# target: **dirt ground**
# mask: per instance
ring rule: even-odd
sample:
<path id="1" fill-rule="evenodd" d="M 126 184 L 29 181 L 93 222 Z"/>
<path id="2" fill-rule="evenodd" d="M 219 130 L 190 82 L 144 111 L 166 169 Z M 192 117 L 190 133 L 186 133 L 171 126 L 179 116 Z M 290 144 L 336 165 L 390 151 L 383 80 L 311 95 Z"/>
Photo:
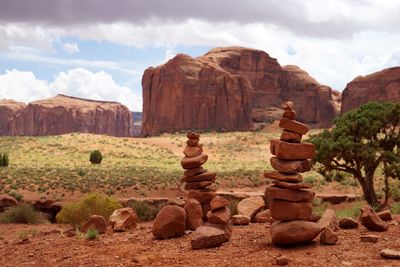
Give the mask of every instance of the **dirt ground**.
<path id="1" fill-rule="evenodd" d="M 75 236 L 67 237 L 60 229 L 66 230 L 69 226 L 55 225 L 1 225 L 0 250 L 0 266 L 8 267 L 25 266 L 170 266 L 274 266 L 276 257 L 283 255 L 289 258 L 289 266 L 400 266 L 400 260 L 390 260 L 381 258 L 379 251 L 385 248 L 400 250 L 400 229 L 397 222 L 393 221 L 388 231 L 372 233 L 361 226 L 354 230 L 338 230 L 339 244 L 332 246 L 319 245 L 318 241 L 305 245 L 289 248 L 281 248 L 273 246 L 270 242 L 269 229 L 269 224 L 251 224 L 247 226 L 234 226 L 231 240 L 218 248 L 199 250 L 192 250 L 190 246 L 190 234 L 183 237 L 166 240 L 157 240 L 153 238 L 151 231 L 152 223 L 140 223 L 136 229 L 128 233 L 116 233 L 108 232 L 97 240 L 91 241 L 80 239 Z M 364 233 L 371 233 L 380 237 L 378 243 L 362 243 L 359 236 Z M 30 232 L 32 236 L 26 241 L 19 240 L 23 231 Z"/>

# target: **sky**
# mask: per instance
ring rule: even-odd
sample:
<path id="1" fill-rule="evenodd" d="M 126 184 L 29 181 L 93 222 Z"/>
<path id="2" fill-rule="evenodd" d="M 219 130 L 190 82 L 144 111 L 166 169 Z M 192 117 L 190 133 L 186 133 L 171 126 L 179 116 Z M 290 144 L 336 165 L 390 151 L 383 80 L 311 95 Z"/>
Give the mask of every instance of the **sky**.
<path id="1" fill-rule="evenodd" d="M 141 77 L 147 67 L 161 65 L 178 53 L 184 53 L 194 57 L 202 55 L 214 47 L 225 46 L 242 46 L 264 50 L 282 65 L 294 64 L 299 66 L 321 83 L 328 85 L 341 92 L 351 80 L 360 75 L 365 75 L 389 67 L 400 65 L 400 0 L 279 0 L 120 0 L 0 0 L 0 97 L 25 102 L 51 97 L 59 93 L 91 99 L 119 101 L 134 111 L 142 111 Z"/>

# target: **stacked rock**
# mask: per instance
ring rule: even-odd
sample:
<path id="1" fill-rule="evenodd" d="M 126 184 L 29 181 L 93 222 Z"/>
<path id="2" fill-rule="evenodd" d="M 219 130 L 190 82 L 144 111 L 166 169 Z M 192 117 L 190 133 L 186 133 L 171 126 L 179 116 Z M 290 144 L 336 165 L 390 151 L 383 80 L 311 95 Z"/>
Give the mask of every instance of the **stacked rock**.
<path id="1" fill-rule="evenodd" d="M 279 124 L 279 127 L 284 129 L 279 140 L 270 140 L 270 147 L 271 153 L 276 156 L 270 159 L 271 165 L 277 171 L 267 172 L 263 175 L 272 180 L 272 185 L 268 186 L 265 193 L 266 197 L 269 201 L 270 214 L 273 219 L 278 220 L 271 227 L 271 240 L 273 244 L 280 245 L 291 245 L 310 241 L 320 234 L 320 227 L 316 224 L 310 221 L 312 213 L 312 203 L 315 193 L 309 190 L 310 185 L 302 183 L 303 179 L 300 173 L 310 171 L 310 161 L 315 155 L 315 148 L 313 144 L 301 142 L 302 136 L 308 132 L 308 126 L 297 121 L 293 103 L 289 101 L 281 105 L 284 112 Z"/>
<path id="2" fill-rule="evenodd" d="M 216 177 L 216 173 L 208 171 L 201 166 L 207 162 L 208 155 L 203 153 L 203 146 L 199 143 L 200 139 L 200 135 L 196 133 L 190 132 L 187 135 L 187 145 L 183 152 L 185 155 L 181 161 L 181 165 L 185 170 L 181 182 L 185 184 L 185 190 L 188 190 L 188 199 L 195 199 L 201 204 L 203 216 L 203 220 L 207 220 L 207 214 L 211 209 L 210 203 L 216 195 L 216 190 L 209 187 L 214 183 Z"/>

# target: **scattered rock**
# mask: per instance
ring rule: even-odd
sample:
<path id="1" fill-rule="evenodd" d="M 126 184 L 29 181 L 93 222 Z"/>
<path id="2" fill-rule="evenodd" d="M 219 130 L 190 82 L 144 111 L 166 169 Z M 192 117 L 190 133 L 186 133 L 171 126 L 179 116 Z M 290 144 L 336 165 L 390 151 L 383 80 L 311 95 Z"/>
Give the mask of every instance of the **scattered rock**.
<path id="1" fill-rule="evenodd" d="M 389 249 L 383 249 L 382 251 L 381 249 L 380 255 L 385 258 L 396 259 L 400 259 L 400 251 Z"/>
<path id="2" fill-rule="evenodd" d="M 154 222 L 152 231 L 154 236 L 157 238 L 163 239 L 180 236 L 184 235 L 186 228 L 186 213 L 184 208 L 177 206 L 166 206 L 160 210 L 160 211 L 157 215 Z"/>
<path id="3" fill-rule="evenodd" d="M 223 207 L 223 208 L 213 211 L 209 211 L 207 215 L 208 221 L 210 223 L 217 224 L 221 224 L 226 225 L 229 221 L 231 216 L 231 212 L 229 208 L 227 207 Z"/>
<path id="4" fill-rule="evenodd" d="M 231 217 L 231 221 L 233 225 L 247 225 L 249 224 L 251 219 L 250 218 L 250 217 L 243 215 L 234 215 Z"/>
<path id="5" fill-rule="evenodd" d="M 201 203 L 199 202 L 195 199 L 189 199 L 186 201 L 185 208 L 184 206 L 186 213 L 186 229 L 194 230 L 201 226 L 203 223 L 203 212 Z"/>
<path id="6" fill-rule="evenodd" d="M 169 199 L 166 205 L 174 205 L 182 207 L 184 207 L 186 202 L 184 198 L 182 197 L 175 197 L 177 198 Z"/>
<path id="7" fill-rule="evenodd" d="M 103 234 L 106 232 L 107 228 L 107 223 L 106 219 L 102 216 L 98 215 L 92 215 L 86 223 L 81 227 L 82 232 L 86 233 L 88 230 L 93 229 L 98 231 L 98 233 Z"/>
<path id="8" fill-rule="evenodd" d="M 389 221 L 393 219 L 392 216 L 391 211 L 389 210 L 383 210 L 385 211 L 378 212 L 377 215 L 384 221 Z"/>
<path id="9" fill-rule="evenodd" d="M 329 227 L 327 227 L 323 229 L 320 236 L 320 242 L 321 244 L 330 245 L 335 245 L 338 241 L 338 235 Z"/>
<path id="10" fill-rule="evenodd" d="M 115 210 L 109 219 L 111 225 L 114 231 L 128 231 L 133 229 L 137 226 L 138 218 L 137 214 L 136 213 L 133 209 L 128 207 L 129 208 L 123 208 Z"/>
<path id="11" fill-rule="evenodd" d="M 360 222 L 360 223 L 368 229 L 372 231 L 387 231 L 388 227 L 388 226 L 385 222 L 381 220 L 377 214 L 375 213 L 371 207 L 368 205 L 361 209 Z"/>
<path id="12" fill-rule="evenodd" d="M 309 221 L 314 222 L 316 222 L 320 220 L 321 219 L 321 215 L 314 213 L 312 213 L 309 219 Z"/>
<path id="13" fill-rule="evenodd" d="M 343 229 L 353 229 L 358 227 L 358 222 L 354 219 L 350 217 L 346 217 L 339 220 L 339 227 Z"/>
<path id="14" fill-rule="evenodd" d="M 197 249 L 210 248 L 217 247 L 221 245 L 225 242 L 228 241 L 225 231 L 218 228 L 213 227 L 209 226 L 201 226 L 196 229 L 196 231 L 192 234 L 191 241 L 191 245 L 192 249 Z"/>
<path id="15" fill-rule="evenodd" d="M 256 216 L 254 218 L 254 222 L 259 223 L 272 223 L 274 221 L 271 216 L 270 214 L 270 210 L 265 210 L 256 214 Z"/>
<path id="16" fill-rule="evenodd" d="M 271 217 L 276 220 L 288 221 L 293 220 L 306 220 L 308 221 L 311 216 L 313 208 L 311 202 L 291 202 L 283 200 L 271 199 L 269 205 Z"/>
<path id="17" fill-rule="evenodd" d="M 229 205 L 231 203 L 228 200 L 222 197 L 218 196 L 214 197 L 216 198 L 213 198 L 211 202 L 210 201 L 211 211 L 214 211 L 220 209 Z"/>
<path id="18" fill-rule="evenodd" d="M 339 225 L 334 209 L 329 208 L 327 209 L 326 209 L 321 218 L 318 222 L 318 225 L 322 228 L 327 228 L 327 227 L 335 231 L 338 229 Z"/>
<path id="19" fill-rule="evenodd" d="M 275 260 L 275 262 L 276 264 L 281 266 L 286 265 L 289 263 L 289 258 L 286 256 L 283 255 L 278 257 Z"/>
<path id="20" fill-rule="evenodd" d="M 366 242 L 377 243 L 378 241 L 378 236 L 374 235 L 364 235 L 360 236 L 361 243 L 362 242 Z"/>
<path id="21" fill-rule="evenodd" d="M 261 197 L 250 197 L 240 201 L 237 206 L 238 214 L 246 216 L 250 218 L 253 218 L 258 212 L 264 208 L 265 208 L 265 203 L 263 198 Z"/>
<path id="22" fill-rule="evenodd" d="M 292 245 L 299 244 L 311 241 L 317 237 L 320 234 L 321 230 L 317 223 L 307 221 L 295 220 L 294 221 L 284 222 L 280 221 L 278 222 L 274 222 L 271 226 L 271 240 L 273 244 L 285 246 L 286 245 Z"/>

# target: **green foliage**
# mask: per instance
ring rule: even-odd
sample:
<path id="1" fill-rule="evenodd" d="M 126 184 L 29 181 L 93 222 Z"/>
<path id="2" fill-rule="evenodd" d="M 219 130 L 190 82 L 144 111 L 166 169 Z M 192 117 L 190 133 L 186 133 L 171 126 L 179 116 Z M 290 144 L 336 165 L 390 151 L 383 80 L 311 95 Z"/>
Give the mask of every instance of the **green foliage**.
<path id="1" fill-rule="evenodd" d="M 131 200 L 129 201 L 128 202 L 128 206 L 132 208 L 136 213 L 140 222 L 150 221 L 154 220 L 160 209 L 156 207 L 155 206 L 143 201 L 139 201 Z"/>
<path id="2" fill-rule="evenodd" d="M 117 209 L 122 207 L 120 203 L 113 197 L 109 197 L 105 195 L 97 193 L 92 193 L 87 195 L 81 200 L 77 202 L 71 202 L 65 205 L 60 212 L 56 215 L 57 222 L 69 224 L 75 227 L 79 228 L 89 219 L 91 215 L 100 215 L 107 218 Z"/>
<path id="3" fill-rule="evenodd" d="M 395 201 L 399 201 L 400 199 L 400 182 L 399 180 L 395 180 L 392 184 L 392 185 L 389 192 L 391 198 Z"/>
<path id="4" fill-rule="evenodd" d="M 17 200 L 18 202 L 22 200 L 23 198 L 23 196 L 17 192 L 15 191 L 13 191 L 8 194 L 9 195 Z"/>
<path id="5" fill-rule="evenodd" d="M 370 102 L 350 111 L 335 119 L 335 126 L 331 131 L 326 130 L 317 135 L 312 135 L 309 141 L 315 145 L 317 152 L 313 164 L 320 163 L 320 173 L 325 173 L 334 170 L 346 172 L 354 176 L 362 186 L 365 198 L 371 206 L 378 203 L 373 184 L 374 173 L 378 167 L 384 165 L 384 175 L 398 178 L 400 173 L 400 103 L 382 102 Z"/>
<path id="6" fill-rule="evenodd" d="M 9 161 L 8 154 L 4 153 L 0 153 L 0 167 L 7 167 L 9 165 Z"/>
<path id="7" fill-rule="evenodd" d="M 86 239 L 89 240 L 93 240 L 97 239 L 99 234 L 97 229 L 89 229 L 86 234 Z"/>
<path id="8" fill-rule="evenodd" d="M 339 218 L 349 217 L 354 218 L 358 218 L 361 212 L 361 207 L 362 209 L 363 203 L 361 202 L 354 202 L 350 207 L 346 208 L 336 211 L 336 216 Z"/>
<path id="9" fill-rule="evenodd" d="M 398 202 L 396 202 L 392 204 L 390 210 L 393 214 L 400 214 L 400 203 Z"/>
<path id="10" fill-rule="evenodd" d="M 32 224 L 36 224 L 45 223 L 47 222 L 42 216 L 39 212 L 35 211 L 31 205 L 24 203 L 23 203 L 11 208 L 0 214 L 0 223 L 7 224 L 11 223 Z"/>
<path id="11" fill-rule="evenodd" d="M 93 164 L 100 164 L 102 160 L 102 155 L 100 151 L 99 150 L 95 150 L 91 152 L 90 157 L 90 162 Z"/>
<path id="12" fill-rule="evenodd" d="M 320 198 L 314 198 L 312 202 L 313 208 L 313 213 L 320 215 L 322 215 L 325 211 L 326 209 L 330 207 L 330 203 L 326 202 L 322 202 Z"/>

